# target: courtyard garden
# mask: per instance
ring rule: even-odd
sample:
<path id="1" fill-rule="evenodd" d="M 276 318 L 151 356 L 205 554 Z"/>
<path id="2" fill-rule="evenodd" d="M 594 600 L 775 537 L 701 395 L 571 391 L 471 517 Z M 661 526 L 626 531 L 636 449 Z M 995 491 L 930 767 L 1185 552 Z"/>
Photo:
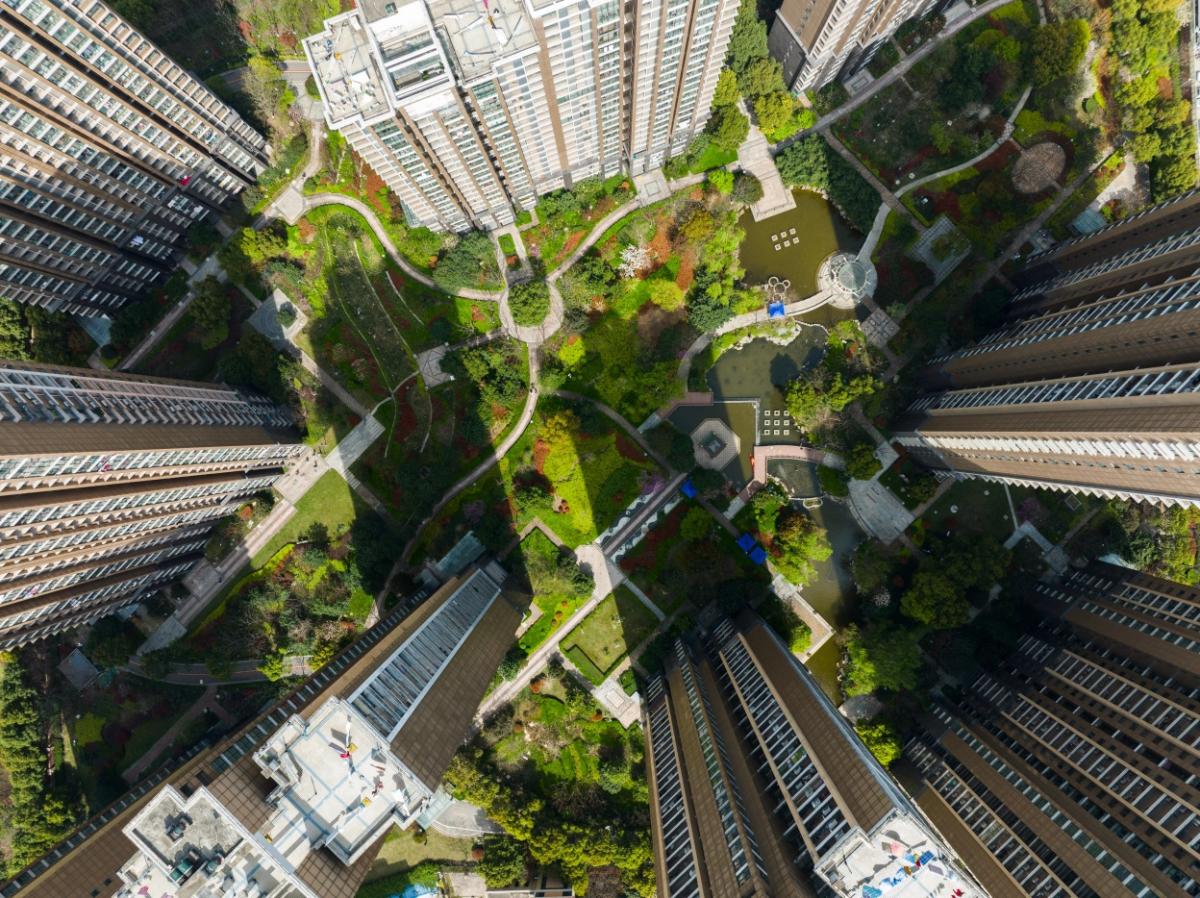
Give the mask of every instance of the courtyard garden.
<path id="1" fill-rule="evenodd" d="M 404 533 L 417 524 L 448 487 L 479 464 L 485 453 L 500 443 L 516 423 L 528 393 L 528 352 L 525 345 L 503 337 L 482 345 L 453 351 L 442 358 L 441 367 L 452 379 L 429 389 L 414 378 L 403 383 L 394 393 L 395 420 L 390 429 L 353 465 L 353 470 L 387 506 Z"/>
<path id="2" fill-rule="evenodd" d="M 647 535 L 620 560 L 620 567 L 629 577 L 665 614 L 671 615 L 689 602 L 697 610 L 726 593 L 752 593 L 764 589 L 770 578 L 764 569 L 753 564 L 736 545 L 733 537 L 720 527 L 709 513 L 696 503 L 683 501 L 662 518 Z"/>
<path id="3" fill-rule="evenodd" d="M 635 724 L 628 730 L 604 714 L 578 682 L 553 661 L 548 669 L 513 701 L 488 717 L 479 736 L 458 752 L 444 779 L 455 797 L 475 803 L 525 848 L 536 865 L 557 868 L 577 894 L 586 891 L 590 869 L 611 865 L 618 867 L 624 892 L 650 898 L 654 895 L 653 858 L 649 838 L 649 803 L 643 768 L 645 748 L 641 728 Z"/>
<path id="4" fill-rule="evenodd" d="M 622 660 L 651 634 L 658 624 L 658 618 L 641 600 L 625 587 L 618 587 L 613 594 L 604 599 L 578 626 L 563 638 L 561 645 L 563 653 L 593 685 L 599 686 Z"/>
<path id="5" fill-rule="evenodd" d="M 734 519 L 734 525 L 751 534 L 765 547 L 771 566 L 792 583 L 803 585 L 816 577 L 816 564 L 828 560 L 833 552 L 826 533 L 805 510 L 792 506 L 782 489 L 772 483 L 759 490 Z"/>
<path id="6" fill-rule="evenodd" d="M 141 361 L 136 368 L 137 373 L 191 380 L 212 380 L 217 376 L 219 359 L 237 345 L 250 326 L 246 320 L 254 307 L 235 285 L 209 278 L 194 286 L 195 296 L 185 312 Z"/>
<path id="7" fill-rule="evenodd" d="M 547 271 L 553 271 L 573 252 L 599 222 L 610 213 L 635 197 L 635 191 L 631 180 L 622 173 L 605 179 L 591 178 L 575 184 L 572 188 L 551 192 L 540 197 L 535 208 L 537 223 L 523 230 L 522 239 L 529 253 L 539 258 Z"/>
<path id="8" fill-rule="evenodd" d="M 545 380 L 606 402 L 635 425 L 681 391 L 675 377 L 679 357 L 701 330 L 712 329 L 737 312 L 762 305 L 761 296 L 735 287 L 741 272 L 736 254 L 743 235 L 736 223 L 740 205 L 711 181 L 630 214 L 611 226 L 559 282 L 566 311 L 564 326 L 546 345 Z"/>
<path id="9" fill-rule="evenodd" d="M 594 540 L 640 494 L 662 484 L 662 474 L 635 442 L 590 403 L 548 397 L 540 402 L 531 423 L 500 463 L 459 495 L 426 528 L 419 551 L 437 555 L 447 550 L 468 530 L 473 530 L 487 546 L 501 551 L 515 534 L 536 516 L 571 549 Z"/>

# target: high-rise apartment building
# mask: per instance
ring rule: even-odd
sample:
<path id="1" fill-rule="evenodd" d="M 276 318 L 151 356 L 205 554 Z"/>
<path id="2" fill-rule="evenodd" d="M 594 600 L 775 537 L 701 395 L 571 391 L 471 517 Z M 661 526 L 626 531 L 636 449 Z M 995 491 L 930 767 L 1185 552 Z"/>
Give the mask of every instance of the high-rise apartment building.
<path id="1" fill-rule="evenodd" d="M 288 462 L 305 450 L 296 440 L 290 413 L 267 400 L 222 386 L 0 360 L 0 648 L 7 648 L 75 627 L 140 601 L 161 586 L 181 577 L 200 559 L 212 525 L 257 492 L 269 490 Z"/>
<path id="2" fill-rule="evenodd" d="M 867 64 L 881 45 L 907 20 L 926 13 L 937 4 L 937 0 L 783 0 L 768 33 L 768 45 L 773 56 L 781 63 L 786 84 L 797 94 L 810 89 L 818 89 L 836 78 L 851 75 Z"/>
<path id="3" fill-rule="evenodd" d="M 1200 892 L 1200 590 L 1099 562 L 1055 585 L 1038 584 L 1030 598 L 1046 619 L 1037 631 L 1023 638 L 1015 655 L 997 672 L 980 676 L 954 703 L 939 704 L 922 722 L 922 734 L 905 748 L 923 782 L 916 799 L 993 895 L 1068 898 L 1077 896 L 1183 898 Z"/>
<path id="4" fill-rule="evenodd" d="M 1018 280 L 1020 289 L 1009 301 L 1007 320 L 976 344 L 936 359 L 928 375 L 929 391 L 914 404 L 896 439 L 926 464 L 965 476 L 1113 497 L 1173 504 L 1200 503 L 1200 193 L 1192 193 L 1032 258 Z"/>
<path id="5" fill-rule="evenodd" d="M 737 8 L 737 0 L 515 0 L 492 4 L 466 0 L 411 0 L 401 3 L 366 0 L 353 10 L 327 20 L 323 31 L 303 42 L 323 100 L 327 123 L 376 171 L 402 203 L 408 222 L 444 231 L 511 224 L 518 208 L 531 209 L 539 196 L 589 177 L 651 170 L 682 149 L 704 128 Z"/>
<path id="6" fill-rule="evenodd" d="M 266 141 L 223 102 L 99 0 L 8 0 L 0 6 L 0 296 L 73 314 L 94 316 L 112 312 L 170 274 L 184 231 L 251 183 L 266 163 Z"/>
<path id="7" fill-rule="evenodd" d="M 470 725 L 477 705 L 511 641 L 528 598 L 507 588 L 507 573 L 493 563 L 452 580 L 410 612 L 411 602 L 395 610 L 298 689 L 239 732 L 143 785 L 92 820 L 43 859 L 0 888 L 0 896 L 29 898 L 176 896 L 194 898 L 353 898 L 392 826 L 428 825 L 451 801 L 437 786 Z"/>
<path id="8" fill-rule="evenodd" d="M 986 894 L 967 874 L 923 815 L 868 751 L 811 676 L 765 624 L 746 613 L 735 623 L 723 621 L 697 647 L 678 642 L 664 675 L 647 689 L 644 717 L 658 891 L 661 898 L 835 895 L 856 898 L 906 898 L 933 894 L 977 898 Z"/>

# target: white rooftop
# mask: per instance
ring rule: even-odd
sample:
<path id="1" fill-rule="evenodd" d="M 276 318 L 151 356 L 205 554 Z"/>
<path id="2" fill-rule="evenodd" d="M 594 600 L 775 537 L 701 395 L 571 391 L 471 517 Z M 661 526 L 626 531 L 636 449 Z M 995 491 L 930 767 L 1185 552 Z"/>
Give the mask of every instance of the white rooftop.
<path id="1" fill-rule="evenodd" d="M 297 866 L 309 852 L 326 846 L 347 865 L 353 862 L 395 823 L 405 827 L 419 812 L 430 793 L 392 753 L 388 745 L 347 701 L 332 697 L 307 719 L 294 715 L 253 756 L 265 775 L 277 783 L 277 810 L 263 829 L 268 840 L 291 864 Z"/>
<path id="2" fill-rule="evenodd" d="M 125 883 L 117 898 L 287 898 L 304 895 L 274 861 L 239 825 L 222 805 L 202 787 L 186 799 L 171 786 L 167 786 L 125 827 L 124 832 L 140 849 L 119 872 Z"/>
<path id="3" fill-rule="evenodd" d="M 971 879 L 967 878 L 956 859 L 946 856 L 943 847 L 924 822 L 907 813 L 897 812 L 879 824 L 871 836 L 856 828 L 820 860 L 815 872 L 830 885 L 834 894 L 848 898 L 925 898 L 932 895 L 948 898 L 988 898 L 987 894 Z"/>
<path id="4" fill-rule="evenodd" d="M 357 116 L 370 120 L 390 111 L 385 84 L 379 70 L 369 30 L 358 11 L 353 11 L 326 20 L 324 30 L 304 40 L 304 47 L 324 104 L 325 115 L 330 128 Z"/>
<path id="5" fill-rule="evenodd" d="M 478 0 L 429 0 L 430 15 L 447 41 L 461 77 L 470 80 L 490 71 L 494 62 L 507 56 L 533 50 L 536 46 L 536 37 L 521 2 L 493 2 L 486 4 Z"/>

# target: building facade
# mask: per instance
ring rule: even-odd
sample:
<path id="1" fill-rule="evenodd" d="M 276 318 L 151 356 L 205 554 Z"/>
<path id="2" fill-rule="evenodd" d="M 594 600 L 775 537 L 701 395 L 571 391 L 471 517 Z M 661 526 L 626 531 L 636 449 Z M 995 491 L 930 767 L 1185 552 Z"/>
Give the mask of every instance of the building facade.
<path id="1" fill-rule="evenodd" d="M 185 231 L 253 182 L 266 163 L 266 140 L 212 93 L 99 0 L 9 0 L 0 7 L 0 296 L 77 315 L 94 316 L 112 313 L 172 272 Z"/>
<path id="2" fill-rule="evenodd" d="M 927 376 L 929 391 L 913 405 L 898 429 L 898 440 L 926 464 L 965 476 L 1134 500 L 1193 505 L 1200 501 L 1200 194 L 1192 193 L 1032 258 L 1018 279 L 1019 289 L 1010 299 L 1005 322 L 974 345 L 936 359 Z"/>
<path id="3" fill-rule="evenodd" d="M 508 589 L 505 571 L 493 563 L 450 580 L 420 604 L 398 607 L 301 687 L 244 728 L 105 810 L 43 859 L 0 888 L 0 896 L 126 898 L 149 895 L 228 896 L 274 898 L 353 898 L 392 826 L 428 825 L 451 801 L 437 786 L 461 741 L 467 736 L 476 707 L 513 638 L 528 597 Z"/>
<path id="4" fill-rule="evenodd" d="M 518 209 L 532 209 L 538 196 L 588 178 L 651 170 L 682 149 L 704 128 L 737 9 L 737 0 L 522 0 L 498 5 L 470 0 L 411 0 L 401 4 L 368 0 L 351 11 L 327 20 L 323 31 L 303 42 L 323 101 L 327 121 L 380 176 L 401 203 L 408 222 L 440 230 L 493 228 L 512 223 Z"/>
<path id="5" fill-rule="evenodd" d="M 210 528 L 256 493 L 269 489 L 288 463 L 305 450 L 296 440 L 290 414 L 267 400 L 222 386 L 0 360 L 0 648 L 7 648 L 67 630 L 141 601 L 160 587 L 180 578 L 201 558 Z"/>
<path id="6" fill-rule="evenodd" d="M 785 83 L 797 94 L 822 87 L 836 78 L 849 76 L 869 63 L 877 50 L 907 20 L 925 14 L 937 5 L 937 0 L 783 0 L 768 33 L 768 44 L 771 54 L 782 64 Z"/>
<path id="7" fill-rule="evenodd" d="M 980 676 L 956 703 L 942 703 L 922 723 L 922 734 L 905 748 L 923 783 L 917 800 L 993 895 L 1185 898 L 1200 893 L 1200 644 L 1200 590 L 1099 562 L 1055 585 L 1038 584 L 1031 599 L 1047 621 L 1020 642 L 1017 652 L 996 673 Z"/>
<path id="8" fill-rule="evenodd" d="M 648 687 L 644 709 L 653 842 L 659 894 L 662 898 L 778 896 L 911 896 L 934 894 L 984 896 L 922 814 L 863 745 L 809 673 L 765 624 L 749 614 L 721 623 L 694 647 L 679 641 L 663 676 Z"/>

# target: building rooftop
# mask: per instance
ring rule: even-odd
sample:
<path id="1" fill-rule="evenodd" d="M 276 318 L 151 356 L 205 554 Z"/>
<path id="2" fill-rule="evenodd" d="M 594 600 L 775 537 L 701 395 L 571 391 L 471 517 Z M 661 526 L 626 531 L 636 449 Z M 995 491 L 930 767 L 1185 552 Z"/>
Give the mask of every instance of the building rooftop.
<path id="1" fill-rule="evenodd" d="M 278 808 L 265 825 L 265 835 L 293 867 L 300 865 L 308 853 L 326 846 L 343 862 L 350 865 L 394 823 L 405 827 L 431 794 L 391 752 L 388 745 L 345 700 L 333 697 L 308 718 L 294 716 L 253 756 L 263 773 L 279 786 L 268 801 Z"/>
<path id="2" fill-rule="evenodd" d="M 159 792 L 125 828 L 125 833 L 141 850 L 130 859 L 120 873 L 127 885 L 124 894 L 140 898 L 290 898 L 304 894 L 294 889 L 269 852 L 249 837 L 222 805 L 203 788 L 186 798 L 169 785 Z"/>
<path id="3" fill-rule="evenodd" d="M 821 859 L 816 871 L 830 886 L 834 894 L 848 898 L 915 898 L 936 895 L 952 896 L 958 894 L 966 898 L 988 898 L 977 885 L 956 873 L 952 864 L 941 857 L 938 846 L 930 842 L 928 825 L 922 823 L 913 815 L 898 811 L 882 823 L 869 835 L 856 827 L 833 849 Z"/>
<path id="4" fill-rule="evenodd" d="M 372 119 L 392 111 L 386 92 L 386 84 L 379 69 L 369 29 L 358 11 L 352 11 L 326 20 L 324 30 L 304 40 L 304 46 L 323 101 L 327 120 L 332 128 L 352 118 Z"/>
<path id="5" fill-rule="evenodd" d="M 477 0 L 430 0 L 429 9 L 439 33 L 452 55 L 458 72 L 462 78 L 468 81 L 489 72 L 495 61 L 507 56 L 535 50 L 537 41 L 531 24 L 520 2 L 481 2 Z"/>

